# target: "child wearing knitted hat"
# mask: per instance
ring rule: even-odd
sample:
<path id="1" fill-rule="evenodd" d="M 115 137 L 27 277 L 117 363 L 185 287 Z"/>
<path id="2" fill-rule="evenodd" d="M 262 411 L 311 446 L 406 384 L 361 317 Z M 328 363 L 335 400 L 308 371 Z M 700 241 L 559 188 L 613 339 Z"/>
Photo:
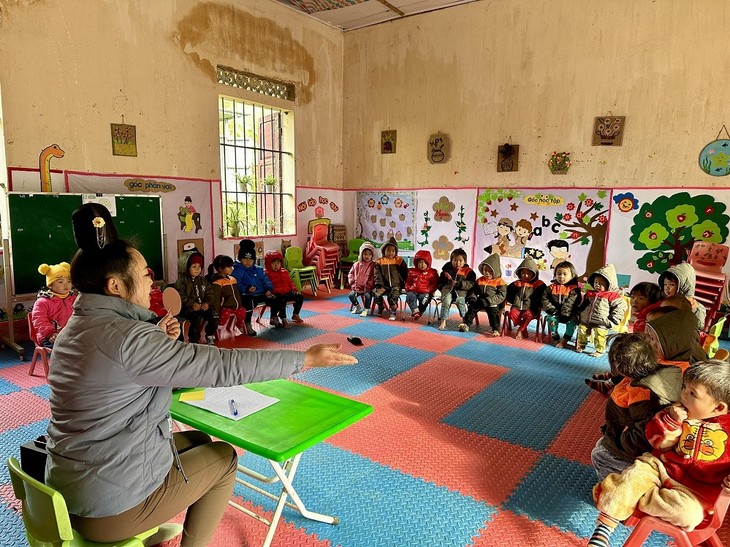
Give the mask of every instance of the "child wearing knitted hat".
<path id="1" fill-rule="evenodd" d="M 215 336 L 218 324 L 218 318 L 214 308 L 213 293 L 211 285 L 202 274 L 204 260 L 203 256 L 196 248 L 182 253 L 178 260 L 178 278 L 173 287 L 180 293 L 182 308 L 180 316 L 190 321 L 188 336 L 190 342 L 199 343 L 202 327 L 205 320 L 205 328 L 206 342 L 210 345 L 214 345 L 216 340 Z"/>
<path id="2" fill-rule="evenodd" d="M 64 261 L 55 265 L 41 264 L 38 269 L 39 273 L 46 276 L 46 284 L 38 293 L 32 311 L 32 321 L 36 334 L 36 344 L 52 349 L 56 338 L 71 316 L 76 295 L 72 289 L 70 277 L 70 265 Z"/>

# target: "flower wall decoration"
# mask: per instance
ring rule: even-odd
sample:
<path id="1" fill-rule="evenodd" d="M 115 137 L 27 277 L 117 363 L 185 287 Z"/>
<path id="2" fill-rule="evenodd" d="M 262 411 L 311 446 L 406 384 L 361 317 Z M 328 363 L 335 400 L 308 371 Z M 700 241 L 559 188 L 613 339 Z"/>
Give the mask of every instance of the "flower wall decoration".
<path id="1" fill-rule="evenodd" d="M 570 157 L 570 152 L 559 152 L 553 151 L 552 156 L 548 159 L 547 164 L 552 174 L 566 174 L 572 164 Z"/>
<path id="2" fill-rule="evenodd" d="M 432 246 L 434 250 L 433 255 L 435 259 L 449 260 L 451 251 L 454 249 L 454 244 L 450 242 L 447 236 L 443 235 L 433 242 Z"/>
<path id="3" fill-rule="evenodd" d="M 455 203 L 451 202 L 447 196 L 441 196 L 439 201 L 433 204 L 433 209 L 435 213 L 433 220 L 437 222 L 450 222 L 452 219 L 452 214 L 456 207 Z"/>

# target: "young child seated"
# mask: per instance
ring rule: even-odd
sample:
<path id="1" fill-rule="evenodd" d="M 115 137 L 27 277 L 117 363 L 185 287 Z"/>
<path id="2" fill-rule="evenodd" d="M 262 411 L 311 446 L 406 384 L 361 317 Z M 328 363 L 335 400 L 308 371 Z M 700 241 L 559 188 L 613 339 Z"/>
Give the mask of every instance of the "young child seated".
<path id="1" fill-rule="evenodd" d="M 270 316 L 271 318 L 271 326 L 277 327 L 289 328 L 290 324 L 286 316 L 286 307 L 287 302 L 293 302 L 292 322 L 299 324 L 304 322 L 299 316 L 303 305 L 303 298 L 302 293 L 298 292 L 287 270 L 283 268 L 284 258 L 282 254 L 279 250 L 271 250 L 266 252 L 265 257 L 265 272 L 271 282 L 273 287 L 272 291 L 277 297 L 278 309 L 272 307 Z"/>
<path id="2" fill-rule="evenodd" d="M 476 281 L 476 274 L 467 263 L 467 252 L 460 247 L 451 252 L 450 259 L 442 268 L 438 283 L 438 289 L 441 294 L 441 305 L 439 330 L 445 330 L 452 303 L 456 303 L 460 316 L 464 317 L 467 311 L 466 300 Z"/>
<path id="3" fill-rule="evenodd" d="M 261 303 L 265 303 L 272 310 L 278 309 L 277 297 L 273 292 L 273 286 L 270 280 L 262 268 L 255 264 L 256 253 L 254 240 L 245 239 L 240 242 L 238 254 L 238 261 L 234 264 L 232 275 L 236 280 L 242 296 L 243 305 L 246 310 L 245 324 L 248 336 L 257 336 L 251 322 L 254 308 Z"/>
<path id="4" fill-rule="evenodd" d="M 150 290 L 150 302 L 149 309 L 160 319 L 166 315 L 167 311 L 164 306 L 162 291 L 159 286 L 153 284 Z M 148 274 L 151 280 L 154 281 L 155 277 L 153 268 L 147 267 Z"/>
<path id="5" fill-rule="evenodd" d="M 730 404 L 730 369 L 727 362 L 707 359 L 687 369 L 679 402 L 658 413 L 646 426 L 646 437 L 653 448 L 652 452 L 640 456 L 620 474 L 609 474 L 594 490 L 594 499 L 600 512 L 597 526 L 589 542 L 588 546 L 607 547 L 612 533 L 619 522 L 629 517 L 637 507 L 644 513 L 657 517 L 687 531 L 693 530 L 704 518 L 706 505 L 712 505 L 722 489 L 730 489 L 730 452 L 727 448 L 730 431 L 730 416 L 727 409 Z"/>
<path id="6" fill-rule="evenodd" d="M 202 274 L 202 268 L 204 261 L 203 255 L 197 250 L 184 251 L 178 259 L 178 270 L 179 276 L 173 287 L 180 293 L 182 304 L 180 316 L 190 322 L 188 333 L 188 341 L 198 344 L 204 322 L 206 320 L 205 329 L 206 340 L 209 345 L 215 344 L 218 318 L 214 311 L 213 294 L 210 284 Z"/>
<path id="7" fill-rule="evenodd" d="M 652 449 L 644 433 L 645 425 L 658 411 L 677 400 L 681 387 L 681 373 L 689 366 L 687 362 L 660 364 L 655 350 L 645 336 L 639 333 L 622 333 L 614 336 L 608 354 L 611 372 L 618 381 L 606 403 L 603 436 L 599 439 L 591 453 L 591 460 L 600 481 L 610 473 L 619 473 L 631 464 L 636 457 Z"/>
<path id="8" fill-rule="evenodd" d="M 70 278 L 70 265 L 64 261 L 55 265 L 41 264 L 38 268 L 39 273 L 45 276 L 46 280 L 45 286 L 40 289 L 32 309 L 32 321 L 36 335 L 35 344 L 52 349 L 56 338 L 71 317 L 76 294 L 72 289 Z"/>
<path id="9" fill-rule="evenodd" d="M 218 315 L 220 325 L 227 326 L 232 316 L 236 317 L 234 327 L 240 331 L 243 331 L 245 322 L 246 310 L 243 306 L 242 299 L 236 280 L 231 274 L 233 269 L 234 262 L 231 256 L 223 255 L 217 255 L 212 264 L 213 271 L 210 276 L 213 295 L 214 310 Z"/>
<path id="10" fill-rule="evenodd" d="M 354 263 L 348 274 L 348 280 L 351 290 L 348 297 L 352 305 L 351 313 L 358 314 L 362 317 L 366 317 L 372 303 L 373 291 L 375 284 L 374 276 L 375 264 L 374 260 L 375 254 L 375 249 L 371 243 L 365 242 L 360 246 L 358 261 Z M 363 299 L 364 309 L 360 304 L 359 297 Z"/>
<path id="11" fill-rule="evenodd" d="M 414 267 L 409 269 L 405 284 L 406 296 L 406 301 L 412 313 L 413 320 L 418 320 L 423 314 L 428 307 L 438 286 L 439 273 L 435 269 L 431 267 L 432 261 L 432 254 L 427 250 L 423 249 L 416 252 L 414 258 Z"/>
<path id="12" fill-rule="evenodd" d="M 590 335 L 593 339 L 594 352 L 590 356 L 599 357 L 604 353 L 606 348 L 606 338 L 609 330 L 618 326 L 627 312 L 627 305 L 619 291 L 615 267 L 610 263 L 590 275 L 588 282 L 591 288 L 585 293 L 579 308 L 579 320 L 578 333 L 575 350 L 580 353 L 584 350 Z"/>
<path id="13" fill-rule="evenodd" d="M 657 284 L 649 282 L 643 282 L 636 284 L 630 291 L 632 314 L 634 315 L 633 328 L 633 332 L 645 332 L 647 314 L 661 305 L 662 293 L 661 288 Z"/>
<path id="14" fill-rule="evenodd" d="M 544 291 L 542 301 L 542 309 L 546 314 L 547 324 L 553 343 L 558 347 L 565 348 L 575 332 L 578 307 L 581 300 L 581 291 L 578 283 L 576 270 L 571 262 L 565 261 L 557 264 L 554 270 L 554 280 Z M 565 324 L 565 331 L 561 341 L 558 331 L 559 323 Z"/>
<path id="15" fill-rule="evenodd" d="M 677 294 L 685 296 L 690 302 L 692 306 L 692 310 L 697 320 L 697 330 L 704 330 L 706 315 L 706 307 L 694 299 L 694 295 L 696 286 L 696 273 L 692 265 L 683 261 L 682 263 L 672 266 L 660 275 L 658 282 L 663 291 L 664 297 L 671 297 Z"/>
<path id="16" fill-rule="evenodd" d="M 397 316 L 397 311 L 400 299 L 401 290 L 404 286 L 408 273 L 408 267 L 404 260 L 398 255 L 398 247 L 396 239 L 391 237 L 389 241 L 383 244 L 381 248 L 382 257 L 376 261 L 374 273 L 375 279 L 375 288 L 374 293 L 378 307 L 378 314 L 382 315 L 384 307 L 383 299 L 386 294 L 390 310 L 389 320 L 395 321 Z"/>
<path id="17" fill-rule="evenodd" d="M 472 291 L 467 298 L 468 304 L 468 309 L 458 329 L 463 332 L 468 331 L 478 312 L 482 310 L 486 312 L 493 336 L 501 336 L 500 327 L 501 315 L 507 292 L 507 286 L 501 275 L 500 255 L 494 252 L 479 264 L 478 269 L 482 275 L 477 281 Z"/>
<path id="18" fill-rule="evenodd" d="M 527 327 L 532 320 L 539 316 L 545 284 L 539 279 L 537 263 L 529 256 L 524 259 L 515 272 L 518 279 L 508 285 L 507 290 L 506 303 L 509 307 L 509 318 L 512 324 L 517 327 L 516 340 L 527 338 Z"/>

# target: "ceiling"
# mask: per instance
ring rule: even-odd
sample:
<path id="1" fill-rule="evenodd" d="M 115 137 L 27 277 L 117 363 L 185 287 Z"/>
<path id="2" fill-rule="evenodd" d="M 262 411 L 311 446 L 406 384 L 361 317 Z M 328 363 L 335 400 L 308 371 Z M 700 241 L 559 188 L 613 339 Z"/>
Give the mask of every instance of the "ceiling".
<path id="1" fill-rule="evenodd" d="M 274 0 L 293 8 L 321 21 L 345 31 L 381 23 L 411 15 L 442 9 L 480 0 Z"/>

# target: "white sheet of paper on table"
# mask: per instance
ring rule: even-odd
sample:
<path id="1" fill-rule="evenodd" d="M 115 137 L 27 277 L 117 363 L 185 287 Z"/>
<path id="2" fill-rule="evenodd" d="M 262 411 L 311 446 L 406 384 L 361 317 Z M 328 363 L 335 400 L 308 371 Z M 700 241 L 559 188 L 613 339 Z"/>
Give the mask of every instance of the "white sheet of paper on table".
<path id="1" fill-rule="evenodd" d="M 239 420 L 273 404 L 279 401 L 276 398 L 261 394 L 243 386 L 233 386 L 227 387 L 209 388 L 205 389 L 205 397 L 201 400 L 197 400 L 183 401 L 184 403 L 210 411 L 233 420 Z M 230 404 L 231 400 L 235 401 L 235 407 L 238 415 L 232 415 Z"/>

